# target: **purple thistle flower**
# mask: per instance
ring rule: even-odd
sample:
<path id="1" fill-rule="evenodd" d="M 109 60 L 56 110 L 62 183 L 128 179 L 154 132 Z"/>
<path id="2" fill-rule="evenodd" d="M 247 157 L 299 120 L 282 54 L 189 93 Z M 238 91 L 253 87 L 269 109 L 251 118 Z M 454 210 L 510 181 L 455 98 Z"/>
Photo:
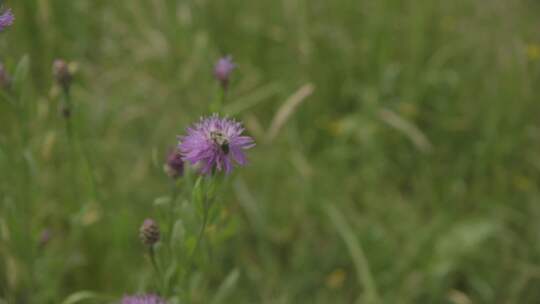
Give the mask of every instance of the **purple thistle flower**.
<path id="1" fill-rule="evenodd" d="M 0 32 L 2 31 L 6 28 L 12 25 L 15 19 L 15 17 L 11 10 L 12 9 L 7 9 L 4 13 L 0 15 Z"/>
<path id="2" fill-rule="evenodd" d="M 160 297 L 156 295 L 152 294 L 146 294 L 146 295 L 124 296 L 122 300 L 122 304 L 166 304 L 166 301 Z"/>
<path id="3" fill-rule="evenodd" d="M 224 89 L 226 89 L 228 85 L 231 73 L 236 67 L 232 59 L 232 56 L 228 55 L 227 56 L 220 58 L 217 62 L 214 69 L 214 74 L 215 78 L 219 81 Z"/>
<path id="4" fill-rule="evenodd" d="M 251 148 L 255 146 L 254 140 L 248 136 L 242 136 L 244 129 L 240 123 L 226 118 L 220 118 L 216 113 L 210 117 L 206 118 L 201 118 L 200 122 L 187 129 L 187 135 L 183 137 L 179 137 L 180 142 L 178 147 L 182 154 L 183 160 L 194 164 L 199 163 L 201 166 L 201 173 L 206 175 L 210 174 L 214 171 L 224 171 L 228 174 L 232 171 L 234 162 L 240 165 L 246 164 L 247 160 L 243 150 Z"/>

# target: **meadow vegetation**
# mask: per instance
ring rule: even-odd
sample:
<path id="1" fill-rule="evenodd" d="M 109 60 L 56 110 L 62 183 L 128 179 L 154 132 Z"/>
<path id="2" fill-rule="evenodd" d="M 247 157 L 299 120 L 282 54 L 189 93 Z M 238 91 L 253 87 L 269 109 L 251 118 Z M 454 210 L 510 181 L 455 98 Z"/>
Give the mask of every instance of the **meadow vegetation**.
<path id="1" fill-rule="evenodd" d="M 22 0 L 3 3 L 17 16 L 13 26 L 0 33 L 0 59 L 13 82 L 0 93 L 0 303 L 114 303 L 126 294 L 166 292 L 170 303 L 253 303 L 270 304 L 383 303 L 515 304 L 540 303 L 540 2 L 529 0 L 504 1 L 298 0 L 113 0 Z M 162 169 L 168 153 L 188 126 L 211 113 L 210 107 L 222 91 L 212 72 L 217 59 L 231 53 L 236 64 L 222 112 L 240 121 L 258 145 L 248 151 L 249 164 L 234 171 L 221 183 L 214 220 L 205 230 L 201 251 L 189 262 L 200 226 L 200 212 L 192 200 L 198 172 L 192 169 L 174 182 Z M 139 228 L 147 217 L 157 220 L 164 244 L 155 249 L 162 262 L 168 259 L 171 250 L 176 252 L 177 264 L 169 265 L 174 286 L 162 287 L 139 237 Z M 55 82 L 50 68 L 57 57 L 69 61 L 75 75 L 70 89 L 72 130 L 77 138 L 70 141 L 62 111 L 62 90 Z M 181 197 L 171 209 L 171 188 L 176 186 Z"/>

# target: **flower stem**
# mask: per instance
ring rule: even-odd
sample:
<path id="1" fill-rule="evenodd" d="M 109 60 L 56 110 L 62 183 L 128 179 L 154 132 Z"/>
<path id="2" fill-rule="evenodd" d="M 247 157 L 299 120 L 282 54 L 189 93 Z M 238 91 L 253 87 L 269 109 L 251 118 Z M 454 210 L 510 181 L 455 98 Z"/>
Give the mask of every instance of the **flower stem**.
<path id="1" fill-rule="evenodd" d="M 159 288 L 162 289 L 164 288 L 163 279 L 163 277 L 157 263 L 155 256 L 154 246 L 152 245 L 150 246 L 149 247 L 149 255 L 151 262 L 152 265 L 156 274 Z"/>
<path id="2" fill-rule="evenodd" d="M 62 99 L 61 112 L 65 119 L 66 127 L 66 132 L 70 147 L 71 147 L 72 153 L 76 150 L 75 147 L 73 132 L 73 129 L 71 117 L 71 98 L 69 90 L 65 89 L 63 90 Z"/>
<path id="3" fill-rule="evenodd" d="M 200 246 L 207 224 L 208 220 L 209 208 L 208 199 L 209 198 L 205 197 L 204 204 L 204 208 L 203 219 L 201 227 L 198 236 L 195 247 L 191 255 L 193 259 L 194 255 L 197 251 Z"/>
<path id="4" fill-rule="evenodd" d="M 221 113 L 223 110 L 223 105 L 225 104 L 227 97 L 227 88 L 220 86 L 219 95 L 219 97 L 215 99 L 215 100 L 210 106 L 210 111 L 216 113 Z"/>
<path id="5" fill-rule="evenodd" d="M 175 180 L 173 180 L 171 187 L 171 197 L 169 209 L 169 218 L 168 235 L 172 237 L 172 232 L 174 225 L 174 212 L 175 204 L 179 194 L 178 188 Z M 170 241 L 168 245 L 171 245 Z"/>
<path id="6" fill-rule="evenodd" d="M 196 252 L 197 253 L 202 242 L 208 221 L 209 213 L 211 202 L 205 194 L 205 196 L 203 204 L 204 209 L 203 216 L 203 218 L 200 230 L 199 231 L 195 246 L 188 259 L 187 267 L 186 268 L 183 276 L 184 280 L 187 276 L 193 269 L 195 265 L 194 260 Z"/>
<path id="7" fill-rule="evenodd" d="M 89 182 L 90 186 L 90 191 L 95 201 L 99 201 L 95 178 L 94 174 L 92 170 L 93 167 L 82 145 L 78 140 L 76 130 L 72 118 L 72 102 L 70 93 L 69 88 L 65 88 L 61 91 L 63 92 L 62 105 L 62 113 L 65 119 L 66 123 L 66 131 L 69 143 L 73 154 L 79 154 L 85 167 Z"/>

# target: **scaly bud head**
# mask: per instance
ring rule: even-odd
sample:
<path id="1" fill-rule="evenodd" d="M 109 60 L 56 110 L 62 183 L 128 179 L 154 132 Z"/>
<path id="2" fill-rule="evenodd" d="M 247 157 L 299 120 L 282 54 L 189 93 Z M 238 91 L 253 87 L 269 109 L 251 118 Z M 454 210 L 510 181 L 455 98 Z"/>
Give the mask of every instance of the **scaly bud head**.
<path id="1" fill-rule="evenodd" d="M 152 219 L 145 219 L 140 229 L 140 237 L 143 244 L 148 246 L 152 246 L 157 243 L 160 239 L 160 233 L 159 228 L 156 222 Z"/>

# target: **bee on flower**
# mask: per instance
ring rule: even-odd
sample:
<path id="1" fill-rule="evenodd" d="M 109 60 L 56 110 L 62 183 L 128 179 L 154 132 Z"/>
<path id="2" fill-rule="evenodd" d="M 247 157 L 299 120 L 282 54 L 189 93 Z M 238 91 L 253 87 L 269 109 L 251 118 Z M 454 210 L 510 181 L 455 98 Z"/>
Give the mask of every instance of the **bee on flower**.
<path id="1" fill-rule="evenodd" d="M 201 118 L 200 122 L 187 129 L 187 135 L 179 138 L 180 142 L 178 147 L 182 155 L 182 159 L 187 162 L 200 165 L 201 173 L 205 175 L 211 174 L 216 171 L 218 172 L 223 171 L 228 174 L 233 171 L 234 163 L 241 166 L 246 164 L 247 160 L 244 151 L 255 146 L 255 142 L 251 137 L 243 135 L 244 129 L 240 123 L 227 118 L 221 118 L 216 114 L 206 118 Z"/>

